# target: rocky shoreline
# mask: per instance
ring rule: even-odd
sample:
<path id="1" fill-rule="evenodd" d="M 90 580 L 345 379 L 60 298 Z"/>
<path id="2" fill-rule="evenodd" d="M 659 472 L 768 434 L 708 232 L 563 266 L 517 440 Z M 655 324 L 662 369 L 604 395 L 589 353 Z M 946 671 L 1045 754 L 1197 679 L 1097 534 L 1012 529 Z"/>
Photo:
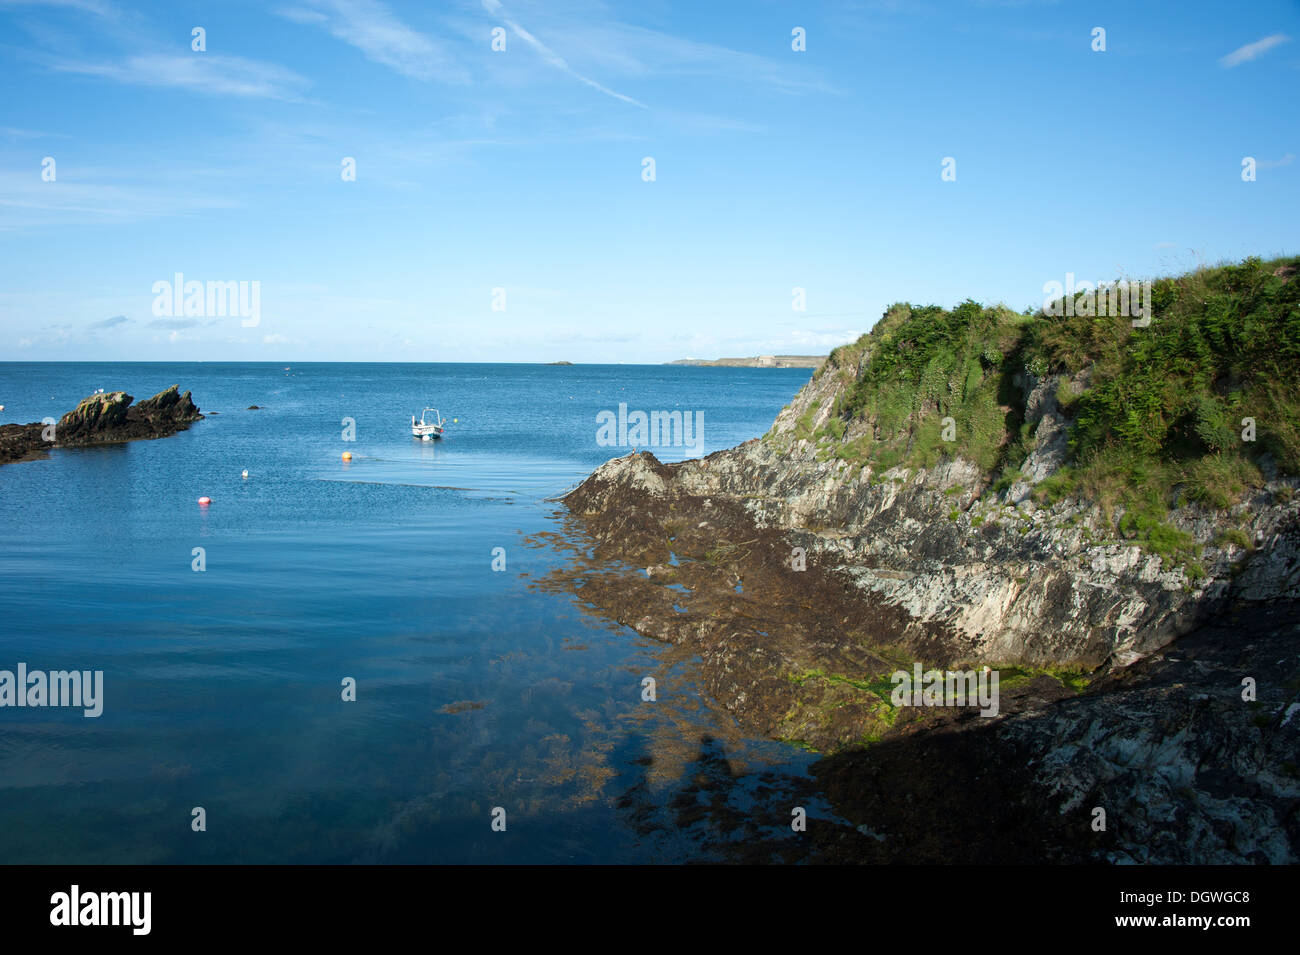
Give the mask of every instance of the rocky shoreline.
<path id="1" fill-rule="evenodd" d="M 700 459 L 665 466 L 645 451 L 608 462 L 565 496 L 565 531 L 549 540 L 572 558 L 537 586 L 566 592 L 608 618 L 698 654 L 702 684 L 714 702 L 755 733 L 806 745 L 828 755 L 815 768 L 822 791 L 840 816 L 870 831 L 865 840 L 853 829 L 812 841 L 811 858 L 833 861 L 944 861 L 943 840 L 990 827 L 958 854 L 970 861 L 1296 862 L 1300 855 L 1300 505 L 1296 478 L 1266 472 L 1267 483 L 1224 512 L 1178 506 L 1168 519 L 1199 548 L 1196 566 L 1145 551 L 1116 532 L 1115 515 L 1078 496 L 1043 504 L 1032 491 L 1062 465 L 1067 422 L 1056 402 L 1060 378 L 1022 379 L 1035 446 L 1015 483 L 995 490 L 977 467 L 955 457 L 928 469 L 895 468 L 882 472 L 829 457 L 803 436 L 822 424 L 857 368 L 815 376 L 762 439 Z M 916 663 L 939 668 L 993 667 L 1001 673 L 1001 710 L 990 720 L 969 707 L 893 707 L 888 674 Z M 1099 807 L 1111 820 L 1103 833 L 1091 827 Z"/>
<path id="2" fill-rule="evenodd" d="M 93 394 L 81 400 L 75 409 L 63 415 L 57 423 L 47 425 L 42 422 L 0 425 L 0 464 L 39 459 L 47 456 L 50 449 L 162 438 L 189 428 L 192 423 L 203 418 L 189 391 L 180 393 L 176 384 L 136 404 L 132 396 L 121 391 Z"/>

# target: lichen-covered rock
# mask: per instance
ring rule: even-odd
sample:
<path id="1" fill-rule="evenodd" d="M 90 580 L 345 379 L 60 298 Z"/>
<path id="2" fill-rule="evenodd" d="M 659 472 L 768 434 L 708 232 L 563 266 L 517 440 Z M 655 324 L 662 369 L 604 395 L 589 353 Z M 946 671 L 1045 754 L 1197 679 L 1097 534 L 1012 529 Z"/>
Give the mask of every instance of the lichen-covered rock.
<path id="1" fill-rule="evenodd" d="M 134 410 L 152 422 L 191 422 L 201 417 L 189 391 L 180 395 L 178 385 L 174 384 L 151 398 L 143 400 L 135 405 Z"/>
<path id="2" fill-rule="evenodd" d="M 65 445 L 79 443 L 122 427 L 126 422 L 127 412 L 133 400 L 132 396 L 120 391 L 91 395 L 81 400 L 75 409 L 63 415 L 56 426 L 56 442 Z"/>
<path id="3" fill-rule="evenodd" d="M 50 448 L 112 443 L 164 437 L 189 428 L 192 423 L 204 417 L 192 400 L 190 392 L 180 393 L 176 384 L 152 397 L 133 405 L 133 396 L 121 391 L 93 394 L 81 400 L 76 408 L 66 414 L 52 427 L 38 422 L 25 425 L 6 425 L 0 428 L 0 464 L 43 457 Z"/>
<path id="4" fill-rule="evenodd" d="M 705 499 L 738 505 L 753 528 L 776 532 L 855 583 L 866 600 L 904 609 L 909 622 L 890 639 L 907 645 L 932 641 L 935 625 L 950 634 L 954 655 L 1011 663 L 1070 665 L 1093 668 L 1107 661 L 1136 659 L 1170 642 L 1234 600 L 1267 601 L 1300 594 L 1300 495 L 1284 502 L 1269 488 L 1256 492 L 1232 514 L 1214 516 L 1190 507 L 1174 512 L 1170 522 L 1193 535 L 1202 548 L 1201 573 L 1194 580 L 1187 569 L 1110 536 L 1100 509 L 1072 499 L 1050 507 L 1007 509 L 999 500 L 978 496 L 978 469 L 957 459 L 926 471 L 894 470 L 878 477 L 837 462 L 810 461 L 794 452 L 779 453 L 758 441 L 699 460 L 664 466 L 647 452 L 607 462 L 565 500 L 576 513 L 621 514 L 644 507 L 645 497 L 671 501 L 679 511 L 703 514 Z M 1222 541 L 1223 531 L 1244 525 L 1260 544 L 1248 550 Z M 743 527 L 719 527 L 718 532 L 744 538 Z"/>

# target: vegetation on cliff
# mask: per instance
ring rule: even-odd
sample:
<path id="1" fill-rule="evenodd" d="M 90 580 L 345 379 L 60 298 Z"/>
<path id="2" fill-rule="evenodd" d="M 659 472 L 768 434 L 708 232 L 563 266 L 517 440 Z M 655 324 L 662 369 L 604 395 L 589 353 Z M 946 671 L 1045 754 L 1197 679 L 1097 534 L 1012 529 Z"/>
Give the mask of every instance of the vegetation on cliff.
<path id="1" fill-rule="evenodd" d="M 1082 295 L 1065 307 L 1021 312 L 968 300 L 955 307 L 892 305 L 870 333 L 832 353 L 817 376 L 836 375 L 841 386 L 828 416 L 814 405 L 785 433 L 775 428 L 768 440 L 815 442 L 820 457 L 837 457 L 881 472 L 897 466 L 928 467 L 956 455 L 978 464 L 995 494 L 1013 485 L 1036 442 L 1035 423 L 1028 421 L 1027 398 L 1042 381 L 1055 382 L 1054 402 L 1069 423 L 1067 461 L 1034 491 L 1043 503 L 1074 495 L 1100 504 L 1107 512 L 1120 507 L 1120 532 L 1156 551 L 1184 557 L 1184 536 L 1162 522 L 1170 507 L 1191 503 L 1219 510 L 1235 504 L 1247 489 L 1261 487 L 1271 473 L 1300 474 L 1300 256 L 1266 261 L 1256 258 L 1151 282 L 1149 325 L 1123 316 L 1097 315 Z"/>

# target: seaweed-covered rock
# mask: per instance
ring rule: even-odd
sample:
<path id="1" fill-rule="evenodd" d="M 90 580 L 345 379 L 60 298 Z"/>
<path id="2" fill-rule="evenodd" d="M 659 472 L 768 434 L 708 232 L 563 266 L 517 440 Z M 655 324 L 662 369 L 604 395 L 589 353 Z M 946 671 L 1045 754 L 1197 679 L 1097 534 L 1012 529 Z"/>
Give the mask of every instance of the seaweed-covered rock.
<path id="1" fill-rule="evenodd" d="M 0 425 L 0 464 L 43 457 L 50 448 L 121 442 L 164 437 L 186 429 L 194 422 L 204 417 L 194 403 L 190 392 L 180 393 L 177 385 L 173 385 L 150 398 L 135 404 L 132 396 L 122 391 L 93 394 L 81 400 L 75 409 L 67 413 L 53 426 L 37 422 L 25 425 Z"/>
<path id="2" fill-rule="evenodd" d="M 110 393 L 94 394 L 81 400 L 75 409 L 63 415 L 57 424 L 55 442 L 61 444 L 74 444 L 94 439 L 98 436 L 111 432 L 124 426 L 126 422 L 127 412 L 133 400 L 132 396 L 120 391 Z"/>

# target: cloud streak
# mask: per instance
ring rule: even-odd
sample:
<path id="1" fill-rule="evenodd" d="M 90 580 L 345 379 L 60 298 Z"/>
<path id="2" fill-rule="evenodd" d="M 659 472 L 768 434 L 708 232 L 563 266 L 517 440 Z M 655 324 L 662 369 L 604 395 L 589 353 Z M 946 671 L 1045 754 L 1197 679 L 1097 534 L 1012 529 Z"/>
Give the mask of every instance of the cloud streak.
<path id="1" fill-rule="evenodd" d="M 110 4 L 101 2 L 97 0 L 0 0 L 0 9 L 25 6 L 60 7 L 90 13 L 105 18 L 112 18 L 115 14 L 114 8 Z"/>
<path id="2" fill-rule="evenodd" d="M 213 197 L 152 185 L 119 184 L 95 180 L 76 181 L 61 174 L 58 182 L 46 183 L 35 174 L 0 171 L 0 233 L 28 227 L 128 221 L 198 215 L 208 210 L 234 207 L 238 203 L 226 197 Z"/>
<path id="3" fill-rule="evenodd" d="M 1289 41 L 1290 37 L 1283 34 L 1273 34 L 1257 41 L 1243 46 L 1220 59 L 1220 64 L 1225 68 L 1231 68 L 1258 58 L 1273 48 Z"/>
<path id="4" fill-rule="evenodd" d="M 294 101 L 300 99 L 300 91 L 310 83 L 303 77 L 279 65 L 232 56 L 205 55 L 201 56 L 148 54 L 133 56 L 117 63 L 86 63 L 65 59 L 50 63 L 53 69 L 63 72 L 104 77 L 128 84 L 178 88 L 204 93 Z"/>
<path id="5" fill-rule="evenodd" d="M 276 11 L 282 17 L 296 23 L 321 27 L 338 39 L 358 49 L 369 59 L 412 79 L 453 83 L 467 83 L 470 75 L 441 43 L 401 22 L 386 6 L 376 0 L 309 0 L 312 6 L 286 8 Z"/>
<path id="6" fill-rule="evenodd" d="M 564 72 L 582 83 L 591 87 L 608 96 L 643 109 L 649 109 L 645 104 L 631 97 L 613 90 L 573 69 L 562 57 L 506 14 L 499 0 L 481 0 L 484 9 L 490 14 L 497 17 L 510 28 L 513 33 L 536 51 L 546 63 Z"/>

